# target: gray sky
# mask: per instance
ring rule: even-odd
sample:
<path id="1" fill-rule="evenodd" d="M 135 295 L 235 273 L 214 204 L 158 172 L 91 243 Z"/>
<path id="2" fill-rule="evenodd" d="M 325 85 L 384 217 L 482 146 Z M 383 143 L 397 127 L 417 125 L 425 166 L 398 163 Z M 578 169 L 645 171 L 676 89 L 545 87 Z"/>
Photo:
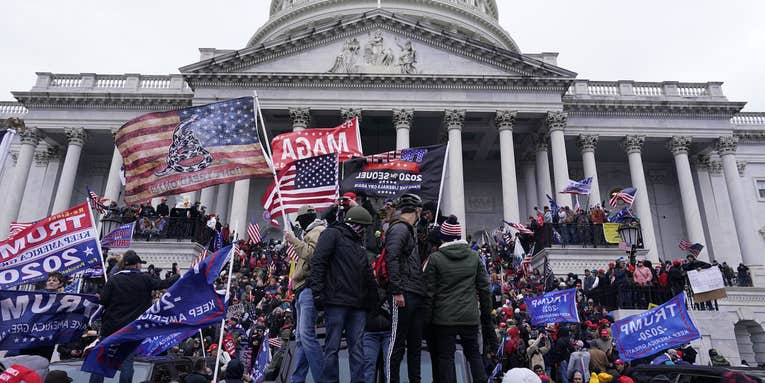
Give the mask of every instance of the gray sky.
<path id="1" fill-rule="evenodd" d="M 639 0 L 499 0 L 500 24 L 509 32 L 524 53 L 548 51 L 560 52 L 559 65 L 578 73 L 580 78 L 600 80 L 681 81 L 723 81 L 725 93 L 731 101 L 749 101 L 745 111 L 765 111 L 765 77 L 763 73 L 765 28 L 761 15 L 765 13 L 765 0 Z M 2 0 L 0 4 L 0 51 L 3 57 L 0 75 L 0 100 L 13 100 L 10 90 L 28 90 L 34 83 L 36 70 L 63 73 L 130 73 L 161 74 L 176 73 L 178 67 L 196 62 L 199 47 L 241 48 L 267 18 L 269 0 L 228 0 L 215 2 L 207 0 L 68 0 Z"/>

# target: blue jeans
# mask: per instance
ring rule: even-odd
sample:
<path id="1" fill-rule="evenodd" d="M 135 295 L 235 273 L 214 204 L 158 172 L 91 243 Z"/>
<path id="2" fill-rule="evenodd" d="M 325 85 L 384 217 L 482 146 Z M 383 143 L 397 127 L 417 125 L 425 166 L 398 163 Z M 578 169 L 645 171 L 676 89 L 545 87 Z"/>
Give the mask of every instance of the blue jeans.
<path id="1" fill-rule="evenodd" d="M 120 374 L 119 379 L 119 383 L 133 383 L 134 367 L 134 356 L 135 352 L 131 352 L 125 359 L 123 363 L 119 369 Z M 104 376 L 99 375 L 91 373 L 89 380 L 89 383 L 103 383 L 104 379 Z"/>
<path id="2" fill-rule="evenodd" d="M 331 383 L 339 381 L 339 368 L 338 353 L 344 332 L 348 347 L 350 372 L 351 372 L 350 383 L 364 383 L 364 354 L 362 338 L 366 320 L 366 312 L 362 310 L 340 306 L 328 306 L 325 310 L 326 337 L 323 375 L 321 382 Z"/>
<path id="3" fill-rule="evenodd" d="M 391 336 L 391 331 L 384 331 L 382 332 L 365 332 L 363 336 L 364 360 L 365 379 L 366 383 L 376 383 L 375 376 L 378 356 L 382 351 L 383 355 L 383 371 L 389 371 L 389 368 L 387 358 L 387 352 L 389 347 Z"/>
<path id="4" fill-rule="evenodd" d="M 306 377 L 310 368 L 311 373 L 314 381 L 319 381 L 322 375 L 323 365 L 323 351 L 319 342 L 316 336 L 316 327 L 317 313 L 313 301 L 312 290 L 309 288 L 304 288 L 297 298 L 295 306 L 296 312 L 296 321 L 297 325 L 295 334 L 296 338 L 295 365 L 295 369 L 291 379 L 291 383 L 302 383 L 306 381 Z"/>

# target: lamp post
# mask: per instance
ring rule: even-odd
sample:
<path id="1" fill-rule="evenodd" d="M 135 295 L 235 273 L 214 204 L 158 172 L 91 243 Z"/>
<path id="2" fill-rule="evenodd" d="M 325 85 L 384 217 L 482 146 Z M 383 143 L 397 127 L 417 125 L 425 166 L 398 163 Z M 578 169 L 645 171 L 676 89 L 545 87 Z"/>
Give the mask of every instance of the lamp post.
<path id="1" fill-rule="evenodd" d="M 621 240 L 630 245 L 629 256 L 629 264 L 635 264 L 635 255 L 637 248 L 637 243 L 639 238 L 640 232 L 639 224 L 635 221 L 629 221 L 621 224 L 617 230 Z"/>

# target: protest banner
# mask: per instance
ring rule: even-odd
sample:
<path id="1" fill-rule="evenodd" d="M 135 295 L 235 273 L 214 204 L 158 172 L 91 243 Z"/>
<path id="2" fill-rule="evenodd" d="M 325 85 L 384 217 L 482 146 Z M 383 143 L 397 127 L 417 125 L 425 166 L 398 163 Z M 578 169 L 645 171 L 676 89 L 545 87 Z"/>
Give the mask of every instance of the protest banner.
<path id="1" fill-rule="evenodd" d="M 82 334 L 87 328 L 90 317 L 99 306 L 98 296 L 63 293 L 52 293 L 40 291 L 31 292 L 0 290 L 0 350 L 15 350 L 69 343 L 79 341 Z"/>
<path id="2" fill-rule="evenodd" d="M 342 162 L 352 158 L 363 156 L 362 144 L 359 129 L 358 118 L 354 118 L 332 129 L 318 128 L 280 134 L 271 141 L 272 158 L 275 171 L 279 171 L 291 162 L 312 157 L 333 153 L 337 154 L 338 161 Z"/>
<path id="3" fill-rule="evenodd" d="M 408 192 L 416 193 L 425 201 L 438 201 L 446 152 L 446 145 L 430 146 L 405 149 L 359 158 L 355 158 L 344 163 L 344 176 L 341 186 L 341 192 L 351 192 L 369 197 L 393 197 Z"/>
<path id="4" fill-rule="evenodd" d="M 59 272 L 65 275 L 71 275 L 90 267 L 101 265 L 102 259 L 100 247 L 92 213 L 87 203 L 79 205 L 36 222 L 0 243 L 0 290 L 23 284 L 35 283 L 46 280 L 48 273 Z"/>
<path id="5" fill-rule="evenodd" d="M 619 237 L 618 229 L 621 224 L 619 223 L 603 223 L 603 231 L 604 237 L 607 243 L 616 244 L 622 241 L 620 235 Z"/>
<path id="6" fill-rule="evenodd" d="M 104 236 L 101 241 L 102 248 L 111 248 L 109 249 L 122 248 L 127 249 L 131 247 L 132 243 L 132 238 L 136 221 L 126 224 L 120 226 Z"/>
<path id="7" fill-rule="evenodd" d="M 613 336 L 620 358 L 626 362 L 637 359 L 644 358 L 672 347 L 687 343 L 700 337 L 700 333 L 693 323 L 687 311 L 685 304 L 685 293 L 681 293 L 663 304 L 647 311 L 618 320 L 611 325 Z"/>
<path id="8" fill-rule="evenodd" d="M 689 270 L 687 274 L 693 293 L 693 301 L 696 303 L 700 303 L 712 300 L 721 299 L 727 297 L 727 294 L 721 271 L 716 267 L 710 267 L 712 268 L 697 270 Z"/>
<path id="9" fill-rule="evenodd" d="M 230 305 L 228 308 L 226 315 L 226 319 L 229 319 L 234 317 L 239 318 L 241 318 L 244 313 L 244 305 L 240 303 L 238 304 Z"/>
<path id="10" fill-rule="evenodd" d="M 223 266 L 232 252 L 232 246 L 228 246 L 209 256 L 190 269 L 174 284 L 144 313 L 140 315 L 137 319 L 118 331 L 102 340 L 90 353 L 83 364 L 82 370 L 112 378 L 127 356 L 133 351 L 142 356 L 156 356 L 185 339 L 197 333 L 199 329 L 218 323 L 225 314 L 226 310 L 224 296 L 216 292 L 214 282 L 218 277 Z"/>
<path id="11" fill-rule="evenodd" d="M 525 298 L 525 303 L 531 319 L 532 326 L 543 325 L 549 323 L 557 323 L 564 322 L 579 323 L 579 317 L 576 305 L 576 289 L 566 289 L 568 290 L 553 291 L 537 297 Z"/>

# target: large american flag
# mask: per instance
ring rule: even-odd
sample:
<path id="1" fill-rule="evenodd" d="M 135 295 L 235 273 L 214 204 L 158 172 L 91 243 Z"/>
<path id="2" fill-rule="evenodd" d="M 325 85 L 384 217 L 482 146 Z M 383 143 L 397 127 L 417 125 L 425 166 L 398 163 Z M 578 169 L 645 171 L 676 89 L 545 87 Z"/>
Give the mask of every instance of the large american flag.
<path id="1" fill-rule="evenodd" d="M 121 127 L 115 137 L 116 144 L 123 157 L 126 181 L 126 203 L 137 203 L 157 196 L 178 194 L 210 186 L 258 176 L 267 176 L 271 173 L 259 141 L 252 96 L 210 104 L 164 112 L 150 113 L 131 120 Z"/>
<path id="2" fill-rule="evenodd" d="M 619 200 L 623 201 L 626 205 L 632 205 L 634 201 L 637 189 L 633 187 L 629 187 L 621 190 L 618 192 L 613 194 L 609 202 L 612 207 L 616 207 Z"/>
<path id="3" fill-rule="evenodd" d="M 247 231 L 249 238 L 250 242 L 254 244 L 257 244 L 261 242 L 261 235 L 260 231 L 259 224 L 255 223 L 249 223 L 248 226 Z"/>
<path id="4" fill-rule="evenodd" d="M 261 201 L 265 209 L 270 212 L 271 219 L 284 214 L 296 213 L 302 205 L 309 204 L 318 210 L 332 206 L 338 198 L 339 191 L 338 180 L 338 161 L 335 153 L 312 157 L 293 162 L 280 171 L 277 177 L 280 187 L 281 201 L 277 192 L 276 183 L 272 182 L 266 191 Z"/>

